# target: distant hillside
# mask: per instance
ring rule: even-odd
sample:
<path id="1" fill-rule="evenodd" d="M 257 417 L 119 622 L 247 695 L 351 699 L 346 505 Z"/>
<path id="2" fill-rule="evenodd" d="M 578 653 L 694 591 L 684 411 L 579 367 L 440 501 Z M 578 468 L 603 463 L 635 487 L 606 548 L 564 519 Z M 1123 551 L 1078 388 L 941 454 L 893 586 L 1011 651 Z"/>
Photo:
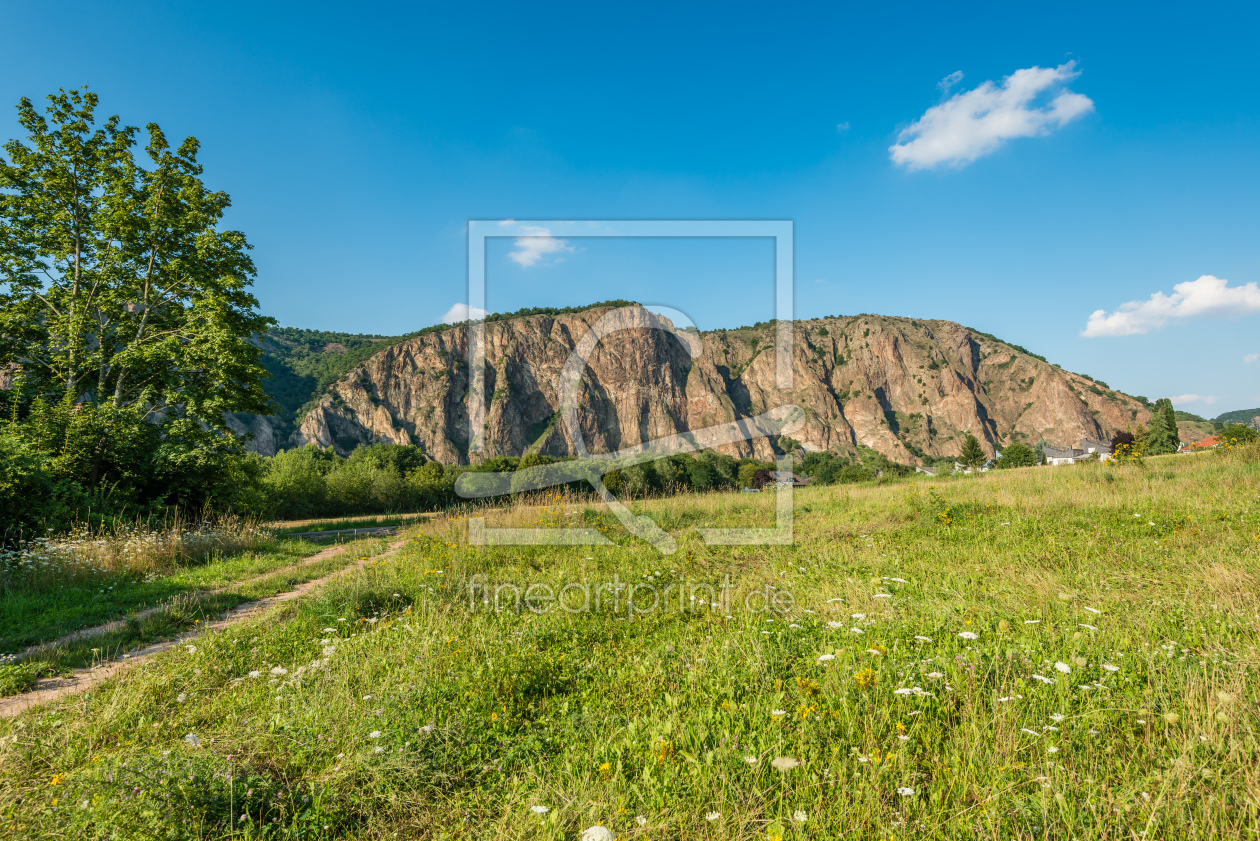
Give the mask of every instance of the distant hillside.
<path id="1" fill-rule="evenodd" d="M 1176 418 L 1180 440 L 1188 443 L 1202 440 L 1213 435 L 1218 427 L 1213 421 L 1207 419 L 1189 412 L 1178 410 L 1174 413 Z"/>
<path id="2" fill-rule="evenodd" d="M 328 386 L 372 355 L 402 338 L 303 329 L 278 326 L 256 342 L 263 352 L 262 363 L 272 378 L 265 384 L 267 392 L 277 404 L 279 418 L 292 425 L 306 404 L 313 404 Z"/>
<path id="3" fill-rule="evenodd" d="M 702 353 L 693 360 L 678 339 L 653 328 L 660 318 L 640 308 L 635 327 L 602 341 L 591 358 L 581 391 L 583 433 L 592 451 L 612 451 L 691 429 L 743 421 L 775 407 L 796 404 L 805 410 L 800 425 L 786 433 L 806 449 L 849 455 L 871 449 L 904 464 L 957 454 L 966 433 L 976 434 L 988 450 L 1015 441 L 1072 446 L 1148 422 L 1150 411 L 1144 403 L 1085 376 L 1070 373 L 1023 349 L 955 323 L 862 314 L 794 322 L 793 389 L 781 393 L 776 386 L 773 323 L 701 333 Z M 443 463 L 469 463 L 467 325 L 435 325 L 404 338 L 277 330 L 264 341 L 270 364 L 278 373 L 272 389 L 287 418 L 236 417 L 237 432 L 254 436 L 253 449 L 264 454 L 312 442 L 348 453 L 358 444 L 383 441 L 416 445 Z M 579 339 L 607 309 L 627 302 L 608 302 L 588 308 L 537 309 L 487 317 L 487 455 L 519 455 L 530 450 L 555 457 L 574 454 L 576 443 L 558 419 L 558 374 Z M 754 439 L 721 447 L 732 455 L 771 458 L 780 452 L 778 437 L 753 431 Z"/>
<path id="4" fill-rule="evenodd" d="M 1250 426 L 1260 431 L 1260 408 L 1239 410 L 1224 413 L 1217 416 L 1214 420 L 1222 426 L 1233 424 L 1241 424 Z"/>
<path id="5" fill-rule="evenodd" d="M 400 342 L 433 332 L 451 329 L 453 325 L 437 324 L 400 336 L 346 333 L 286 327 L 276 327 L 255 342 L 263 352 L 262 363 L 271 376 L 264 388 L 276 404 L 278 423 L 273 421 L 274 432 L 286 438 L 305 414 L 317 405 L 320 397 L 334 383 L 376 353 Z M 484 320 L 488 323 L 535 316 L 554 317 L 596 308 L 629 306 L 635 302 L 615 300 L 575 307 L 545 307 L 525 308 L 514 312 L 489 314 Z"/>

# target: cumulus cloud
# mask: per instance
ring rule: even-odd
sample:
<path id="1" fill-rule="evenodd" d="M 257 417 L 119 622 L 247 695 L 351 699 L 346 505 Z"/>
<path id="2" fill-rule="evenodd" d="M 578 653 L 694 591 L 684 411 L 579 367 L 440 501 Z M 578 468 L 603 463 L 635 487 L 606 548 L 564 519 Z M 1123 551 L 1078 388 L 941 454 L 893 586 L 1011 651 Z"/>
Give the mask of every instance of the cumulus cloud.
<path id="1" fill-rule="evenodd" d="M 1227 281 L 1207 274 L 1195 280 L 1176 284 L 1172 295 L 1165 295 L 1162 291 L 1152 294 L 1147 301 L 1129 301 L 1110 313 L 1100 309 L 1091 314 L 1082 335 L 1086 337 L 1123 336 L 1143 334 L 1162 327 L 1173 320 L 1192 317 L 1233 316 L 1260 313 L 1260 289 L 1255 282 L 1231 287 Z"/>
<path id="2" fill-rule="evenodd" d="M 515 238 L 514 249 L 508 256 L 523 267 L 531 267 L 539 263 L 544 257 L 576 250 L 565 240 L 553 237 L 548 228 L 528 225 L 522 227 L 526 235 Z M 561 257 L 552 261 L 557 262 Z"/>
<path id="3" fill-rule="evenodd" d="M 987 81 L 973 90 L 960 92 L 944 102 L 929 109 L 914 123 L 900 133 L 897 144 L 889 148 L 892 161 L 913 170 L 945 164 L 960 167 L 996 150 L 1008 139 L 1044 135 L 1092 111 L 1095 104 L 1087 97 L 1065 88 L 1078 74 L 1073 61 L 1055 68 L 1032 67 L 1018 70 L 998 83 Z M 955 73 L 938 83 L 944 91 L 961 79 L 961 73 Z"/>
<path id="4" fill-rule="evenodd" d="M 1260 353 L 1247 354 L 1249 355 L 1244 356 L 1243 360 L 1245 364 L 1250 364 L 1260 360 Z"/>
<path id="5" fill-rule="evenodd" d="M 1181 405 L 1195 403 L 1202 403 L 1208 405 L 1214 404 L 1218 399 L 1214 396 L 1203 396 L 1196 394 L 1184 394 L 1171 397 L 1170 399 L 1173 404 Z"/>
<path id="6" fill-rule="evenodd" d="M 850 128 L 850 123 L 847 121 L 837 124 L 837 132 L 842 133 L 848 131 Z"/>
<path id="7" fill-rule="evenodd" d="M 479 320 L 483 318 L 488 314 L 486 310 L 472 307 L 464 303 L 456 303 L 445 314 L 442 319 L 442 323 L 453 324 L 473 320 Z"/>

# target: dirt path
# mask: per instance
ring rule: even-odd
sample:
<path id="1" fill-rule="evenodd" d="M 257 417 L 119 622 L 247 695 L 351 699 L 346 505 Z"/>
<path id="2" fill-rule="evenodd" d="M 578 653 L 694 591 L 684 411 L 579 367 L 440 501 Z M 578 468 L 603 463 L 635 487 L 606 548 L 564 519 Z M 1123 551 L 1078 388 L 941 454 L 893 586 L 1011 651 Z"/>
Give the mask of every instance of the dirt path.
<path id="1" fill-rule="evenodd" d="M 168 605 L 161 604 L 145 609 L 120 619 L 75 631 L 60 638 L 35 645 L 21 651 L 16 657 L 21 660 L 26 660 L 45 651 L 80 640 L 103 635 L 122 628 L 130 621 L 142 619 L 166 609 Z M 343 545 L 338 545 L 323 550 L 295 564 L 278 568 L 254 577 L 221 587 L 205 590 L 194 591 L 183 595 L 199 598 L 221 594 L 237 587 L 249 585 L 285 572 L 299 569 L 322 562 L 343 552 L 350 552 L 354 547 Z"/>
<path id="2" fill-rule="evenodd" d="M 184 644 L 208 631 L 218 631 L 254 618 L 276 606 L 301 597 L 324 585 L 337 576 L 346 574 L 350 567 L 344 567 L 322 577 L 300 584 L 293 589 L 264 599 L 240 605 L 226 612 L 219 618 L 169 640 L 157 643 L 125 655 L 120 659 L 97 666 L 75 670 L 70 677 L 41 679 L 31 691 L 0 700 L 0 718 L 10 718 L 32 707 L 86 691 L 133 666 L 171 648 Z M 383 553 L 356 563 L 353 568 L 360 571 L 369 563 L 399 552 L 405 544 L 405 538 L 393 542 Z M 330 549 L 304 560 L 304 565 L 331 557 L 335 552 Z M 336 552 L 346 547 L 335 547 Z M 99 629 L 84 629 L 91 632 Z"/>

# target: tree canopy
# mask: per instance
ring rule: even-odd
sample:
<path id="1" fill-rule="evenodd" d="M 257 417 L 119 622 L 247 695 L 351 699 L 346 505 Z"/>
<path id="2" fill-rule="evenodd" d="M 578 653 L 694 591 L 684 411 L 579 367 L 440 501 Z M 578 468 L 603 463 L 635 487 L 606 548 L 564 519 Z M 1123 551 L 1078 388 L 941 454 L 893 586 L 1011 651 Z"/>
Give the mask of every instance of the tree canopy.
<path id="1" fill-rule="evenodd" d="M 275 322 L 257 312 L 258 302 L 249 291 L 255 271 L 243 233 L 217 229 L 231 201 L 226 193 L 209 191 L 202 182 L 197 140 L 189 136 L 174 151 L 156 123 L 148 123 L 143 164 L 135 153 L 137 128 L 122 125 L 117 115 L 97 123 L 98 95 L 83 89 L 52 94 L 44 115 L 25 97 L 18 103 L 18 120 L 29 139 L 7 142 L 0 163 L 0 367 L 18 371 L 26 398 L 133 408 L 147 419 L 187 418 L 222 429 L 224 412 L 267 410 L 258 351 L 248 340 Z"/>
<path id="2" fill-rule="evenodd" d="M 977 468 L 983 465 L 987 461 L 987 457 L 978 439 L 973 434 L 968 433 L 963 444 L 959 460 L 965 466 L 971 468 Z"/>

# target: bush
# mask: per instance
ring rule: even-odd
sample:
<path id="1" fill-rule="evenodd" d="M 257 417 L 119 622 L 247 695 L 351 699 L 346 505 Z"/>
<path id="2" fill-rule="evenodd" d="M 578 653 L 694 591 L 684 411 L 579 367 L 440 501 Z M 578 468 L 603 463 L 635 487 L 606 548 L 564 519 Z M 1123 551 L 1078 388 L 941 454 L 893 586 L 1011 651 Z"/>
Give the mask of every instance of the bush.
<path id="1" fill-rule="evenodd" d="M 1248 426 L 1237 424 L 1232 424 L 1224 427 L 1217 435 L 1220 442 L 1224 444 L 1247 444 L 1260 438 L 1260 433 Z"/>
<path id="2" fill-rule="evenodd" d="M 1036 466 L 1039 462 L 1036 453 L 1027 445 L 1020 443 L 1012 443 L 1003 450 L 1001 456 L 994 465 L 998 468 L 1010 468 Z"/>

